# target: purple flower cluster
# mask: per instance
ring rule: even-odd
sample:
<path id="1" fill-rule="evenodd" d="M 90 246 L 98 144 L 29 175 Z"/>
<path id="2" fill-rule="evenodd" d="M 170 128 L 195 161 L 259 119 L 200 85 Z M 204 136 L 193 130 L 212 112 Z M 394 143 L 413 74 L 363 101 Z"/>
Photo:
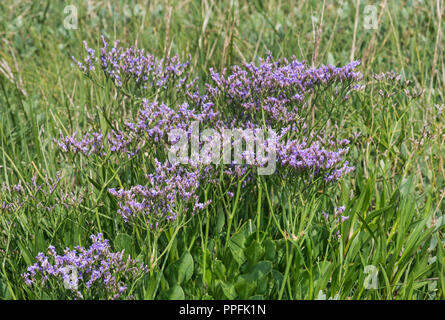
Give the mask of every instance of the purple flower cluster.
<path id="1" fill-rule="evenodd" d="M 94 64 L 98 61 L 98 60 L 95 54 L 95 50 L 90 48 L 89 47 L 86 41 L 83 41 L 84 47 L 88 54 L 83 63 L 79 61 L 77 61 L 73 56 L 72 58 L 73 60 L 76 64 L 84 73 L 88 75 L 91 71 L 95 70 Z"/>
<path id="2" fill-rule="evenodd" d="M 308 130 L 305 115 L 308 110 L 303 110 L 306 106 L 309 95 L 316 93 L 319 88 L 330 89 L 331 94 L 338 95 L 341 91 L 343 100 L 348 97 L 350 91 L 358 90 L 362 87 L 356 83 L 362 79 L 362 74 L 354 69 L 360 64 L 356 61 L 339 68 L 330 65 L 317 68 L 310 67 L 294 58 L 290 62 L 286 59 L 281 59 L 274 61 L 270 55 L 265 59 L 261 59 L 258 67 L 252 63 L 245 63 L 240 66 L 233 66 L 230 70 L 230 75 L 225 68 L 221 74 L 210 70 L 213 85 L 206 85 L 206 93 L 215 104 L 227 110 L 232 110 L 233 116 L 230 123 L 230 127 L 243 126 L 258 128 L 262 123 L 282 131 L 276 142 L 277 150 L 277 162 L 283 168 L 298 172 L 308 173 L 313 177 L 322 175 L 326 182 L 338 180 L 354 169 L 343 159 L 348 150 L 349 141 L 345 140 L 338 142 L 324 138 L 310 139 L 305 137 L 314 135 Z M 296 135 L 299 138 L 290 138 Z"/>
<path id="3" fill-rule="evenodd" d="M 182 129 L 187 131 L 192 121 L 211 122 L 218 118 L 219 114 L 212 108 L 213 104 L 208 104 L 199 112 L 191 108 L 189 104 L 185 103 L 178 106 L 176 110 L 163 103 L 155 102 L 150 103 L 144 98 L 136 123 L 128 122 L 126 124 L 129 129 L 133 132 L 135 136 L 143 136 L 147 135 L 149 140 L 157 142 L 168 137 L 168 133 L 174 129 Z"/>
<path id="4" fill-rule="evenodd" d="M 51 178 L 45 175 L 43 183 L 38 183 L 37 175 L 34 175 L 31 182 L 25 182 L 19 181 L 17 184 L 10 186 L 3 184 L 2 188 L 2 192 L 5 198 L 1 205 L 0 210 L 5 212 L 16 211 L 27 206 L 31 206 L 51 212 L 57 207 L 61 207 L 66 209 L 71 208 L 76 208 L 83 202 L 85 195 L 85 190 L 77 194 L 60 186 L 61 177 L 58 173 L 55 178 Z"/>
<path id="5" fill-rule="evenodd" d="M 70 136 L 64 136 L 60 131 L 60 140 L 54 139 L 55 142 L 62 151 L 66 153 L 70 151 L 74 153 L 74 154 L 81 153 L 85 156 L 89 156 L 92 154 L 99 154 L 106 155 L 103 151 L 104 148 L 103 143 L 103 134 L 100 132 L 86 133 L 80 141 L 75 138 L 76 134 L 74 133 Z"/>
<path id="6" fill-rule="evenodd" d="M 277 169 L 285 176 L 307 175 L 309 184 L 314 178 L 322 177 L 325 182 L 337 181 L 354 169 L 344 159 L 348 151 L 349 140 L 337 140 L 330 136 L 316 132 L 316 128 L 309 129 L 307 116 L 309 97 L 330 96 L 326 100 L 332 101 L 331 96 L 347 99 L 352 91 L 360 89 L 361 72 L 355 71 L 360 62 L 354 61 L 342 67 L 327 66 L 311 67 L 295 58 L 274 60 L 270 54 L 257 65 L 243 62 L 219 73 L 210 68 L 211 83 L 204 85 L 204 93 L 200 91 L 199 78 L 188 81 L 188 62 L 180 63 L 178 57 L 158 59 L 141 49 L 120 47 L 117 40 L 112 48 L 102 37 L 103 47 L 100 51 L 100 65 L 105 74 L 119 87 L 138 88 L 142 102 L 136 118 L 115 125 L 123 130 L 112 130 L 104 143 L 102 132 L 87 134 L 79 141 L 73 137 L 61 137 L 57 143 L 63 152 L 70 150 L 87 156 L 94 154 L 105 156 L 112 154 L 126 154 L 131 157 L 146 147 L 144 154 L 152 155 L 150 160 L 154 162 L 154 173 L 146 175 L 146 183 L 125 189 L 109 189 L 109 193 L 118 200 L 119 214 L 127 221 L 141 216 L 151 228 L 158 227 L 161 221 L 172 221 L 182 212 L 200 210 L 208 204 L 199 203 L 199 196 L 203 182 L 214 182 L 220 171 L 211 166 L 208 160 L 217 154 L 192 159 L 185 165 L 161 163 L 157 157 L 165 158 L 169 134 L 172 130 L 183 129 L 190 139 L 193 134 L 190 124 L 198 120 L 202 129 L 209 128 L 215 129 L 224 141 L 224 129 L 279 130 L 273 142 L 270 138 L 262 141 L 266 150 L 272 143 L 276 148 Z M 242 153 L 242 161 L 248 165 L 232 161 L 223 171 L 225 176 L 238 178 L 248 173 L 249 168 L 263 167 L 269 158 L 257 156 L 252 148 Z M 157 92 L 159 88 L 183 94 L 169 105 L 158 100 L 150 101 L 146 99 L 145 91 L 151 89 Z M 78 64 L 84 72 L 88 73 L 95 59 L 94 51 L 85 46 L 88 53 L 85 64 Z M 241 142 L 229 140 L 232 148 L 239 146 Z M 203 147 L 204 141 L 200 140 L 199 149 Z M 164 148 L 164 157 L 162 150 L 158 150 L 158 145 Z M 251 144 L 257 145 L 254 136 Z"/>
<path id="7" fill-rule="evenodd" d="M 136 155 L 143 144 L 149 143 L 153 144 L 162 141 L 167 142 L 168 134 L 172 129 L 181 129 L 188 130 L 192 121 L 197 121 L 210 123 L 218 118 L 218 113 L 214 111 L 211 103 L 206 104 L 202 111 L 198 112 L 190 107 L 188 102 L 178 106 L 177 110 L 171 108 L 164 103 L 155 102 L 149 103 L 147 99 L 143 99 L 137 118 L 134 122 L 130 121 L 125 121 L 125 127 L 121 130 L 112 130 L 107 135 L 106 141 L 104 141 L 102 131 L 96 132 L 86 133 L 81 140 L 77 139 L 75 132 L 70 136 L 64 136 L 60 132 L 60 138 L 54 140 L 62 152 L 72 152 L 75 154 L 80 153 L 88 157 L 93 154 L 104 157 L 111 153 L 126 154 L 130 157 Z"/>
<path id="8" fill-rule="evenodd" d="M 204 203 L 200 203 L 198 193 L 199 183 L 201 179 L 201 174 L 199 170 L 188 170 L 183 166 L 173 166 L 168 161 L 162 164 L 155 159 L 155 173 L 146 175 L 148 186 L 137 185 L 132 187 L 128 190 L 123 190 L 109 189 L 108 192 L 118 200 L 118 212 L 126 222 L 132 219 L 136 219 L 141 217 L 148 226 L 155 229 L 162 228 L 162 223 L 166 221 L 173 221 L 181 214 L 187 213 L 190 209 L 192 213 L 205 208 L 210 202 Z"/>
<path id="9" fill-rule="evenodd" d="M 349 165 L 348 161 L 344 161 L 344 157 L 349 151 L 348 147 L 349 141 L 343 140 L 336 143 L 325 143 L 322 138 L 316 140 L 309 144 L 307 138 L 303 137 L 302 141 L 299 139 L 290 139 L 284 142 L 277 143 L 278 154 L 277 158 L 280 165 L 285 167 L 289 167 L 298 172 L 306 172 L 313 178 L 322 175 L 325 182 L 336 181 L 355 169 Z M 337 149 L 337 145 L 343 146 Z M 334 144 L 334 148 L 329 146 Z"/>
<path id="10" fill-rule="evenodd" d="M 334 212 L 333 217 L 337 224 L 338 223 L 342 223 L 350 218 L 348 217 L 350 216 L 345 216 L 341 215 L 343 214 L 345 210 L 345 206 L 341 206 L 337 208 L 337 207 L 334 208 Z M 324 216 L 326 220 L 329 220 L 329 214 L 324 211 L 322 211 L 322 215 Z"/>
<path id="11" fill-rule="evenodd" d="M 111 47 L 102 35 L 102 40 L 103 46 L 100 50 L 100 67 L 108 78 L 112 80 L 117 87 L 127 87 L 132 86 L 143 91 L 150 89 L 154 91 L 159 88 L 166 88 L 170 83 L 175 83 L 178 88 L 183 86 L 187 82 L 188 75 L 186 71 L 190 64 L 189 60 L 184 63 L 180 62 L 178 56 L 170 57 L 163 59 L 159 59 L 141 49 L 130 47 L 125 49 L 119 45 L 119 41 L 115 41 Z M 86 51 L 88 54 L 85 59 L 85 63 L 79 62 L 73 57 L 74 61 L 83 72 L 88 75 L 90 71 L 95 69 L 94 65 L 97 60 L 94 50 L 90 49 L 84 41 Z"/>
<path id="12" fill-rule="evenodd" d="M 334 235 L 336 238 L 340 239 L 341 237 L 341 233 L 339 229 L 339 226 L 346 221 L 349 220 L 349 216 L 343 215 L 343 214 L 345 210 L 345 206 L 341 206 L 339 207 L 335 207 L 334 210 L 333 215 L 331 215 L 323 210 L 322 214 L 326 221 L 331 224 L 331 225 L 334 229 L 333 230 L 337 229 Z"/>
<path id="13" fill-rule="evenodd" d="M 252 63 L 244 63 L 240 66 L 236 65 L 232 67 L 228 76 L 226 68 L 220 74 L 210 69 L 213 85 L 207 85 L 207 93 L 215 100 L 225 99 L 224 108 L 231 107 L 242 121 L 256 115 L 255 119 L 265 120 L 286 125 L 298 121 L 305 121 L 299 116 L 300 108 L 305 105 L 308 96 L 320 87 L 326 88 L 331 86 L 335 88 L 334 92 L 339 92 L 339 86 L 349 84 L 360 80 L 362 76 L 360 72 L 354 71 L 360 62 L 355 61 L 343 67 L 337 68 L 330 65 L 318 68 L 308 67 L 304 62 L 300 62 L 294 57 L 290 62 L 285 58 L 274 61 L 269 54 L 266 59 L 261 59 L 258 67 Z"/>
<path id="14" fill-rule="evenodd" d="M 95 294 L 105 292 L 108 298 L 117 299 L 123 295 L 127 289 L 127 285 L 123 280 L 127 282 L 133 281 L 144 274 L 148 272 L 148 268 L 144 264 L 130 258 L 124 259 L 124 251 L 118 252 L 111 252 L 108 240 L 104 239 L 102 234 L 91 235 L 92 245 L 87 249 L 78 245 L 73 251 L 66 247 L 63 255 L 58 255 L 53 246 L 49 246 L 48 257 L 41 252 L 36 256 L 37 262 L 33 265 L 29 266 L 26 273 L 22 275 L 27 285 L 43 287 L 53 284 L 60 289 L 63 287 L 74 295 L 75 298 L 83 299 L 86 292 L 85 298 L 96 298 Z"/>

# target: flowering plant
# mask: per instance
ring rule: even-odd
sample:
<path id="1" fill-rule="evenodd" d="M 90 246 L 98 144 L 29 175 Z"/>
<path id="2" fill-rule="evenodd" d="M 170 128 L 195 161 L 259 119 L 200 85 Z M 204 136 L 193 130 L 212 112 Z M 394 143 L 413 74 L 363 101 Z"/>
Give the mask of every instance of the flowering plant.
<path id="1" fill-rule="evenodd" d="M 63 255 L 58 255 L 53 245 L 48 248 L 48 256 L 41 253 L 36 256 L 37 262 L 33 265 L 29 266 L 26 273 L 22 275 L 27 285 L 31 287 L 36 287 L 38 292 L 49 286 L 52 291 L 53 290 L 62 294 L 60 295 L 80 299 L 90 299 L 99 298 L 118 299 L 124 295 L 124 292 L 128 298 L 127 290 L 136 280 L 149 271 L 147 266 L 129 257 L 125 258 L 124 251 L 118 252 L 112 252 L 108 240 L 104 239 L 102 234 L 91 236 L 92 244 L 88 249 L 78 245 L 73 251 L 66 247 Z"/>

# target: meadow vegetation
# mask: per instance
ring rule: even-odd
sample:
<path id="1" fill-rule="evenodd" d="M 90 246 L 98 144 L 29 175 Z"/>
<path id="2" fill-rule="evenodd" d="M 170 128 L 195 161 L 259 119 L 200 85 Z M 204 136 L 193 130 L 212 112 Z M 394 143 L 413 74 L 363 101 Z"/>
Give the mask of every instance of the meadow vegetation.
<path id="1" fill-rule="evenodd" d="M 74 1 L 78 17 L 76 29 L 67 28 L 66 19 L 72 13 L 62 1 L 0 1 L 0 299 L 445 299 L 445 145 L 445 112 L 444 1 L 396 0 L 366 1 L 302 0 L 246 1 L 178 0 L 160 1 Z M 256 173 L 265 164 L 259 161 L 246 165 L 216 165 L 190 158 L 187 164 L 171 165 L 167 160 L 168 133 L 175 129 L 190 130 L 191 122 L 199 120 L 201 129 L 213 128 L 222 134 L 225 128 L 273 128 L 279 136 L 275 172 L 269 176 Z"/>

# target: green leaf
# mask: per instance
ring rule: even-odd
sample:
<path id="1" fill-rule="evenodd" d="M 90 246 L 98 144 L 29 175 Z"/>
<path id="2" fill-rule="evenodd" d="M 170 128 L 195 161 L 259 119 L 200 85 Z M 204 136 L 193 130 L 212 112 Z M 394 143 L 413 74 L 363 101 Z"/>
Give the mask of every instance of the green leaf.
<path id="1" fill-rule="evenodd" d="M 237 294 L 234 285 L 231 283 L 225 283 L 221 281 L 219 281 L 219 285 L 223 292 L 223 293 L 227 299 L 232 300 L 237 298 Z"/>
<path id="2" fill-rule="evenodd" d="M 118 233 L 115 238 L 114 241 L 115 246 L 117 250 L 122 251 L 120 250 L 124 249 L 126 254 L 130 255 L 132 252 L 132 248 L 134 248 L 133 241 L 132 237 L 125 233 Z"/>
<path id="3" fill-rule="evenodd" d="M 249 297 L 248 300 L 264 300 L 264 296 L 260 295 L 256 295 Z"/>
<path id="4" fill-rule="evenodd" d="M 239 265 L 242 265 L 246 260 L 245 253 L 244 255 L 245 243 L 249 232 L 248 229 L 245 224 L 240 230 L 240 231 L 236 233 L 230 238 L 228 246 L 233 256 L 233 257 Z"/>
<path id="5" fill-rule="evenodd" d="M 220 205 L 218 208 L 216 226 L 215 228 L 216 234 L 220 234 L 222 232 L 225 222 L 225 215 L 224 211 Z"/>
<path id="6" fill-rule="evenodd" d="M 165 273 L 165 278 L 169 281 L 170 286 L 179 285 L 184 283 L 188 281 L 192 277 L 194 269 L 194 264 L 192 256 L 189 252 L 185 252 L 180 259 L 171 264 L 166 268 Z"/>
<path id="7" fill-rule="evenodd" d="M 225 279 L 226 273 L 226 268 L 222 262 L 221 260 L 216 260 L 213 267 L 213 272 L 216 278 L 221 280 Z"/>
<path id="8" fill-rule="evenodd" d="M 272 263 L 269 261 L 261 261 L 255 265 L 251 268 L 249 273 L 245 275 L 246 279 L 250 281 L 256 281 L 261 279 L 267 275 L 272 269 Z"/>
<path id="9" fill-rule="evenodd" d="M 37 232 L 36 239 L 35 243 L 36 243 L 35 247 L 35 251 L 44 252 L 47 248 L 45 244 L 43 233 L 42 229 L 41 229 Z"/>
<path id="10" fill-rule="evenodd" d="M 437 267 L 440 281 L 440 285 L 442 294 L 442 298 L 445 298 L 445 275 L 444 277 L 445 271 L 445 254 L 442 243 L 440 239 L 438 232 L 435 236 L 438 238 L 439 246 L 438 244 L 437 257 Z"/>
<path id="11" fill-rule="evenodd" d="M 184 300 L 185 298 L 184 292 L 180 285 L 175 285 L 168 291 L 166 295 L 168 300 Z"/>
<path id="12" fill-rule="evenodd" d="M 269 239 L 268 239 L 264 241 L 265 255 L 264 259 L 267 260 L 273 261 L 275 260 L 276 250 L 275 245 L 273 241 Z"/>
<path id="13" fill-rule="evenodd" d="M 20 252 L 26 264 L 29 266 L 33 263 L 32 262 L 31 256 L 29 252 L 25 246 L 23 245 L 21 241 L 18 241 L 18 245 L 20 249 Z"/>
<path id="14" fill-rule="evenodd" d="M 249 264 L 252 265 L 256 264 L 260 259 L 261 257 L 261 247 L 259 243 L 255 240 L 253 240 L 250 245 L 246 248 L 245 253 L 246 258 Z"/>
<path id="15" fill-rule="evenodd" d="M 252 281 L 250 281 L 244 276 L 239 276 L 236 282 L 235 287 L 239 299 L 246 299 L 251 296 L 254 292 L 256 287 L 256 283 Z"/>
<path id="16" fill-rule="evenodd" d="M 12 298 L 10 293 L 8 289 L 8 287 L 6 283 L 5 284 L 1 278 L 0 280 L 0 297 L 4 297 L 6 299 L 10 299 Z"/>
<path id="17" fill-rule="evenodd" d="M 193 259 L 190 253 L 189 252 L 185 252 L 178 262 L 178 283 L 182 284 L 183 283 L 188 281 L 192 277 L 194 269 L 194 264 Z"/>

